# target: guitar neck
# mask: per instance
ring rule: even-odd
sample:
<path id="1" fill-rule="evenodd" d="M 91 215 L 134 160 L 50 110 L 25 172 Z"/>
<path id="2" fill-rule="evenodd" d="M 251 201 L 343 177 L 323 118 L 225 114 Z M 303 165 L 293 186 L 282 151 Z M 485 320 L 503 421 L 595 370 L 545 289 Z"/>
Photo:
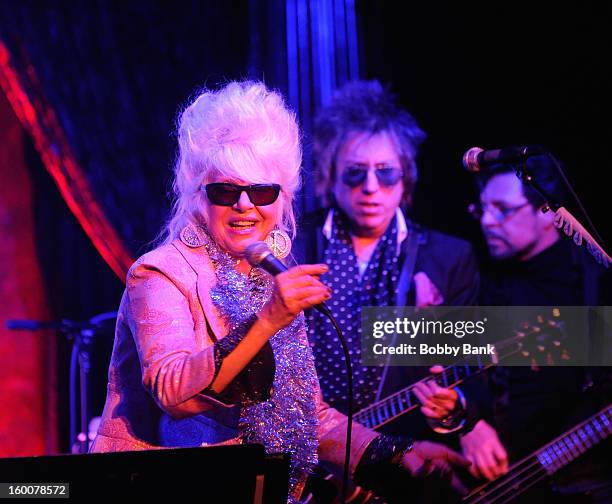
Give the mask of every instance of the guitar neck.
<path id="1" fill-rule="evenodd" d="M 419 406 L 419 402 L 414 392 L 415 384 L 413 384 L 392 394 L 381 400 L 370 405 L 354 414 L 354 420 L 363 425 L 372 429 L 376 429 Z M 457 386 L 467 378 L 481 372 L 489 366 L 482 365 L 477 367 L 463 366 L 454 365 L 446 367 L 438 376 L 436 379 L 440 385 L 448 388 L 452 388 Z"/>
<path id="2" fill-rule="evenodd" d="M 540 450 L 534 455 L 538 461 L 550 476 L 551 475 L 574 460 L 600 442 L 612 435 L 612 405 L 609 405 L 598 413 L 580 424 L 550 443 Z"/>
<path id="3" fill-rule="evenodd" d="M 490 504 L 506 502 L 522 493 L 546 477 L 553 474 L 579 457 L 594 446 L 612 435 L 612 405 L 609 405 L 599 412 L 575 427 L 563 434 L 534 453 L 515 463 L 505 475 L 491 482 L 478 487 L 463 499 L 462 503 L 477 504 Z"/>
<path id="4" fill-rule="evenodd" d="M 495 343 L 495 353 L 489 357 L 478 357 L 478 365 L 474 366 L 462 365 L 452 365 L 444 368 L 442 372 L 436 375 L 436 380 L 439 385 L 448 388 L 456 387 L 466 379 L 480 373 L 497 364 L 501 361 L 521 351 L 523 339 L 539 332 L 539 328 L 519 333 L 515 336 Z M 363 425 L 372 429 L 376 429 L 419 406 L 419 402 L 413 391 L 417 383 L 415 383 L 388 396 L 362 409 L 354 414 L 354 420 Z M 420 381 L 428 380 L 432 377 L 427 377 Z"/>

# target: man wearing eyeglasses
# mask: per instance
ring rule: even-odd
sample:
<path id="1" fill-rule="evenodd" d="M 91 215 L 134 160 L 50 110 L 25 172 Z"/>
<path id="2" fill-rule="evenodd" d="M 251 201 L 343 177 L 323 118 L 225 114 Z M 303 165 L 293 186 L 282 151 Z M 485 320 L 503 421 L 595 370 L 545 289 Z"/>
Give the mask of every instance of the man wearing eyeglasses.
<path id="1" fill-rule="evenodd" d="M 318 193 L 325 201 L 325 209 L 305 218 L 300 227 L 301 259 L 308 263 L 326 263 L 330 270 L 322 279 L 332 290 L 332 297 L 327 304 L 344 333 L 353 365 L 354 395 L 354 410 L 358 411 L 417 381 L 428 370 L 405 367 L 361 367 L 361 306 L 399 306 L 472 305 L 476 301 L 478 290 L 478 274 L 475 259 L 467 242 L 427 229 L 412 222 L 406 215 L 417 179 L 416 159 L 417 149 L 426 136 L 409 113 L 397 107 L 392 96 L 377 82 L 352 82 L 338 91 L 331 104 L 318 114 L 314 138 L 314 154 L 317 171 Z M 316 312 L 309 314 L 308 326 L 318 374 L 325 399 L 342 411 L 346 410 L 346 370 L 337 338 L 331 325 Z M 440 387 L 434 381 L 417 385 L 416 393 L 422 404 L 421 411 L 438 432 L 451 433 L 470 426 L 469 405 L 459 391 Z M 396 457 L 387 447 L 403 445 L 383 436 L 368 448 L 370 464 L 362 464 L 355 474 L 355 481 L 375 480 L 369 487 L 376 488 L 386 486 L 379 475 L 391 473 L 383 465 Z M 440 441 L 419 414 L 402 416 L 398 421 L 382 428 L 384 433 L 405 437 L 428 436 Z M 389 485 L 380 489 L 387 499 L 405 501 L 407 495 L 397 490 L 393 496 Z"/>
<path id="2" fill-rule="evenodd" d="M 488 167 L 476 176 L 481 200 L 470 207 L 470 213 L 479 220 L 490 258 L 483 263 L 480 304 L 494 306 L 574 306 L 603 304 L 600 282 L 602 270 L 587 252 L 562 236 L 554 224 L 554 212 L 544 211 L 546 202 L 539 193 L 516 176 L 516 167 L 508 164 L 498 164 Z M 586 397 L 584 393 L 593 378 L 592 371 L 582 367 L 542 368 L 536 371 L 528 367 L 499 367 L 490 374 L 495 406 L 490 415 L 484 414 L 473 430 L 461 438 L 462 452 L 472 463 L 471 472 L 481 478 L 492 480 L 506 472 L 508 465 L 536 450 L 569 428 L 572 422 L 567 420 L 574 414 L 573 424 L 598 410 L 594 406 L 581 412 L 577 405 L 584 405 Z M 612 495 L 611 477 L 603 477 L 601 472 L 609 469 L 599 465 L 598 456 L 591 453 L 578 464 L 578 472 L 572 473 L 572 467 L 559 473 L 555 499 L 565 498 L 570 502 L 608 502 Z M 528 158 L 527 169 L 541 188 L 556 202 L 568 204 L 567 194 L 555 165 L 547 154 Z M 595 496 L 593 489 L 599 485 L 601 496 L 592 500 L 580 500 L 587 489 Z M 594 483 L 581 485 L 580 472 L 585 472 Z M 546 488 L 540 488 L 541 496 L 551 497 Z"/>
<path id="3" fill-rule="evenodd" d="M 492 260 L 509 260 L 516 262 L 528 261 L 556 243 L 560 237 L 558 229 L 554 225 L 554 212 L 541 212 L 544 202 L 540 196 L 532 187 L 525 188 L 522 181 L 516 176 L 514 169 L 510 166 L 500 165 L 489 169 L 480 178 L 480 203 L 470 208 L 473 216 L 479 219 Z M 530 160 L 529 165 L 547 176 L 538 177 L 555 195 L 563 197 L 565 193 L 554 178 L 554 174 L 543 170 L 546 162 L 541 159 Z"/>

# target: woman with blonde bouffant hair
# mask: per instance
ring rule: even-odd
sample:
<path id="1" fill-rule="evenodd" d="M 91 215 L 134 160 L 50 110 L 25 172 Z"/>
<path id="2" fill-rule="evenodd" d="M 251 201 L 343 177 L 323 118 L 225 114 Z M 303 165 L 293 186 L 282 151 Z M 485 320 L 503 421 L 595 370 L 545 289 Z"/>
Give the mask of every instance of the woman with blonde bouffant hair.
<path id="1" fill-rule="evenodd" d="M 247 442 L 263 444 L 267 452 L 291 453 L 290 499 L 296 499 L 317 459 L 317 450 L 321 440 L 322 456 L 340 464 L 344 453 L 335 446 L 344 442 L 346 418 L 321 402 L 313 358 L 307 341 L 302 311 L 330 298 L 330 290 L 317 278 L 327 270 L 323 264 L 294 267 L 274 278 L 249 264 L 244 255 L 248 244 L 268 240 L 280 255 L 296 229 L 292 202 L 300 183 L 301 151 L 298 124 L 279 94 L 256 82 L 232 82 L 218 91 L 204 90 L 180 115 L 178 133 L 179 153 L 175 170 L 175 202 L 162 245 L 138 259 L 130 269 L 118 316 L 114 351 L 110 367 L 108 395 L 99 431 L 90 451 L 103 452 Z M 376 434 L 356 426 L 353 443 L 354 461 Z M 326 455 L 326 447 L 334 447 L 332 455 Z"/>

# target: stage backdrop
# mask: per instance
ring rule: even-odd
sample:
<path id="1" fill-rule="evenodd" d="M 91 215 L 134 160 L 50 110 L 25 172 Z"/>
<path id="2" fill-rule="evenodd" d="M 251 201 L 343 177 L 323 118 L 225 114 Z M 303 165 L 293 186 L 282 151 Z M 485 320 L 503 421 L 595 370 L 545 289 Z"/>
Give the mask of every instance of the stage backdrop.
<path id="1" fill-rule="evenodd" d="M 55 333 L 48 331 L 9 331 L 3 322 L 9 319 L 48 319 L 50 312 L 42 273 L 38 260 L 33 208 L 34 190 L 25 155 L 26 134 L 6 99 L 0 93 L 0 137 L 2 141 L 0 153 L 0 263 L 3 267 L 0 277 L 0 367 L 2 371 L 2 383 L 0 390 L 0 456 L 21 456 L 35 454 L 52 453 L 57 450 Z"/>

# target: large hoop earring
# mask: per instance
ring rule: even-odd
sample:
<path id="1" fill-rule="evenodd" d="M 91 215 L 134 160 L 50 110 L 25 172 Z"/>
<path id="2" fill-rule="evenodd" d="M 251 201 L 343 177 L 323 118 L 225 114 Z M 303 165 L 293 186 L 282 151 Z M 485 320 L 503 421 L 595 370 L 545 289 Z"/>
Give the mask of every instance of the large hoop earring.
<path id="1" fill-rule="evenodd" d="M 186 245 L 191 248 L 197 248 L 203 246 L 206 242 L 206 235 L 204 231 L 201 226 L 197 226 L 190 223 L 183 228 L 180 233 L 180 240 Z"/>
<path id="2" fill-rule="evenodd" d="M 268 246 L 276 258 L 283 259 L 288 256 L 291 250 L 292 245 L 291 240 L 288 234 L 283 231 L 279 229 L 274 229 L 269 233 L 265 239 L 265 242 Z"/>

